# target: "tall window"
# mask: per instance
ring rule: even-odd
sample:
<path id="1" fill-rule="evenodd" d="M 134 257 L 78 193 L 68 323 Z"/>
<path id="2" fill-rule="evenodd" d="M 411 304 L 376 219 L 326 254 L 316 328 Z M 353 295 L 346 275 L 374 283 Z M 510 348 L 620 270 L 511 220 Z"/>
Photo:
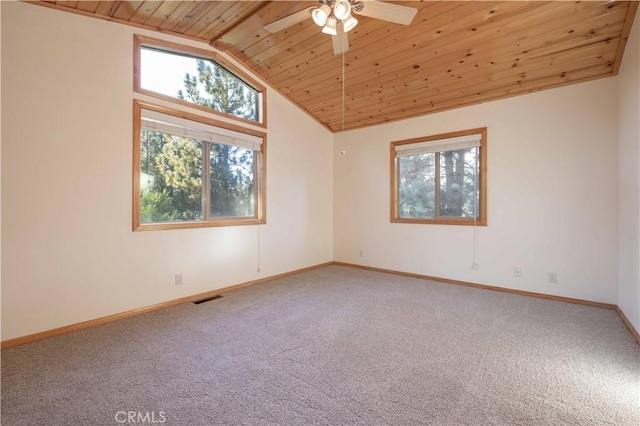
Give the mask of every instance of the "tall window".
<path id="1" fill-rule="evenodd" d="M 249 77 L 234 69 L 221 57 L 215 53 L 139 36 L 135 37 L 135 63 L 134 88 L 138 92 L 229 117 L 265 127 L 264 87 Z"/>
<path id="2" fill-rule="evenodd" d="M 262 132 L 252 131 L 179 111 L 135 101 L 134 108 L 135 137 L 134 144 L 134 230 L 235 225 L 264 223 L 265 202 L 264 197 L 264 166 L 265 136 Z"/>
<path id="3" fill-rule="evenodd" d="M 391 222 L 473 225 L 487 225 L 486 128 L 481 128 L 402 141 L 391 142 Z"/>

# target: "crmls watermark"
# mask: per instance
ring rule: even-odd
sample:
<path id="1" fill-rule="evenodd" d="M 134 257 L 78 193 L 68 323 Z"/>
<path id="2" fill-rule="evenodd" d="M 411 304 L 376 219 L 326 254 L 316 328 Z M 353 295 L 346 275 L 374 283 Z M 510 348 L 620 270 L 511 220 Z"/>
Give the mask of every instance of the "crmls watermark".
<path id="1" fill-rule="evenodd" d="M 115 415 L 115 419 L 117 423 L 122 424 L 161 424 L 167 421 L 166 413 L 162 411 L 157 412 L 153 411 L 139 412 L 141 411 L 118 411 Z"/>

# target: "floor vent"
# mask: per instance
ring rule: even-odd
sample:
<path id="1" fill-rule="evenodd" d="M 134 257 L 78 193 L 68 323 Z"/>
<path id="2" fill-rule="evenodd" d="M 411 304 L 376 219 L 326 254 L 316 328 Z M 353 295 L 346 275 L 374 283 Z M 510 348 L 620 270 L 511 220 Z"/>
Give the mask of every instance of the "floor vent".
<path id="1" fill-rule="evenodd" d="M 191 302 L 196 305 L 218 299 L 223 297 L 220 295 L 214 295 L 216 296 L 209 297 L 195 301 Z"/>

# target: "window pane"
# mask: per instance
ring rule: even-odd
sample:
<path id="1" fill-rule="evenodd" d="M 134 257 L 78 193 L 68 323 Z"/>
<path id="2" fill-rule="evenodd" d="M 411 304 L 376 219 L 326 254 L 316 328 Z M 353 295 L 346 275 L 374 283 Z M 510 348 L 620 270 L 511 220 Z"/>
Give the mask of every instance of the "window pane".
<path id="1" fill-rule="evenodd" d="M 479 206 L 478 177 L 479 157 L 478 147 L 458 150 L 439 152 L 440 159 L 439 212 L 440 217 L 477 217 Z"/>
<path id="2" fill-rule="evenodd" d="M 209 59 L 203 59 L 156 49 L 143 47 L 141 51 L 140 62 L 140 85 L 144 89 L 182 100 L 253 121 L 258 121 L 258 92 L 230 72 Z"/>
<path id="3" fill-rule="evenodd" d="M 214 217 L 251 217 L 255 215 L 254 196 L 254 150 L 219 144 L 211 144 L 210 155 L 210 214 Z"/>
<path id="4" fill-rule="evenodd" d="M 428 154 L 421 154 L 403 157 L 398 158 L 398 179 L 399 183 L 398 194 L 398 215 L 402 218 L 435 218 L 435 180 L 436 176 L 435 163 L 435 154 L 430 153 Z"/>
<path id="5" fill-rule="evenodd" d="M 142 129 L 141 134 L 141 152 L 140 207 L 142 223 L 199 220 L 203 219 L 202 204 L 202 142 L 192 139 L 180 137 L 160 132 Z"/>

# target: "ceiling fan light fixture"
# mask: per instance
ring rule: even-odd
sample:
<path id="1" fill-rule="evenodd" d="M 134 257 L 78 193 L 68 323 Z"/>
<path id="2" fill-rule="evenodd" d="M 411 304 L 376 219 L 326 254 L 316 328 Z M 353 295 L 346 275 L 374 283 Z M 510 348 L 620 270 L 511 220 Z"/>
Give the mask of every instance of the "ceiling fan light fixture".
<path id="1" fill-rule="evenodd" d="M 337 19 L 342 20 L 346 19 L 350 14 L 351 10 L 351 6 L 348 0 L 336 0 L 333 6 L 334 15 Z"/>
<path id="2" fill-rule="evenodd" d="M 324 26 L 330 14 L 331 10 L 329 6 L 324 3 L 321 7 L 315 8 L 314 7 L 311 11 L 312 18 L 315 24 L 319 26 Z"/>
<path id="3" fill-rule="evenodd" d="M 326 25 L 323 27 L 322 32 L 326 34 L 333 35 L 337 35 L 337 28 L 336 30 L 337 21 L 335 17 L 331 16 L 327 18 Z"/>
<path id="4" fill-rule="evenodd" d="M 354 1 L 356 2 L 352 2 L 351 6 L 353 11 L 357 12 L 361 12 L 364 8 L 364 3 L 361 2 L 363 1 Z"/>
<path id="5" fill-rule="evenodd" d="M 342 21 L 343 25 L 343 28 L 344 32 L 348 32 L 354 28 L 357 25 L 358 21 L 357 19 L 350 15 L 349 15 L 346 19 Z"/>

